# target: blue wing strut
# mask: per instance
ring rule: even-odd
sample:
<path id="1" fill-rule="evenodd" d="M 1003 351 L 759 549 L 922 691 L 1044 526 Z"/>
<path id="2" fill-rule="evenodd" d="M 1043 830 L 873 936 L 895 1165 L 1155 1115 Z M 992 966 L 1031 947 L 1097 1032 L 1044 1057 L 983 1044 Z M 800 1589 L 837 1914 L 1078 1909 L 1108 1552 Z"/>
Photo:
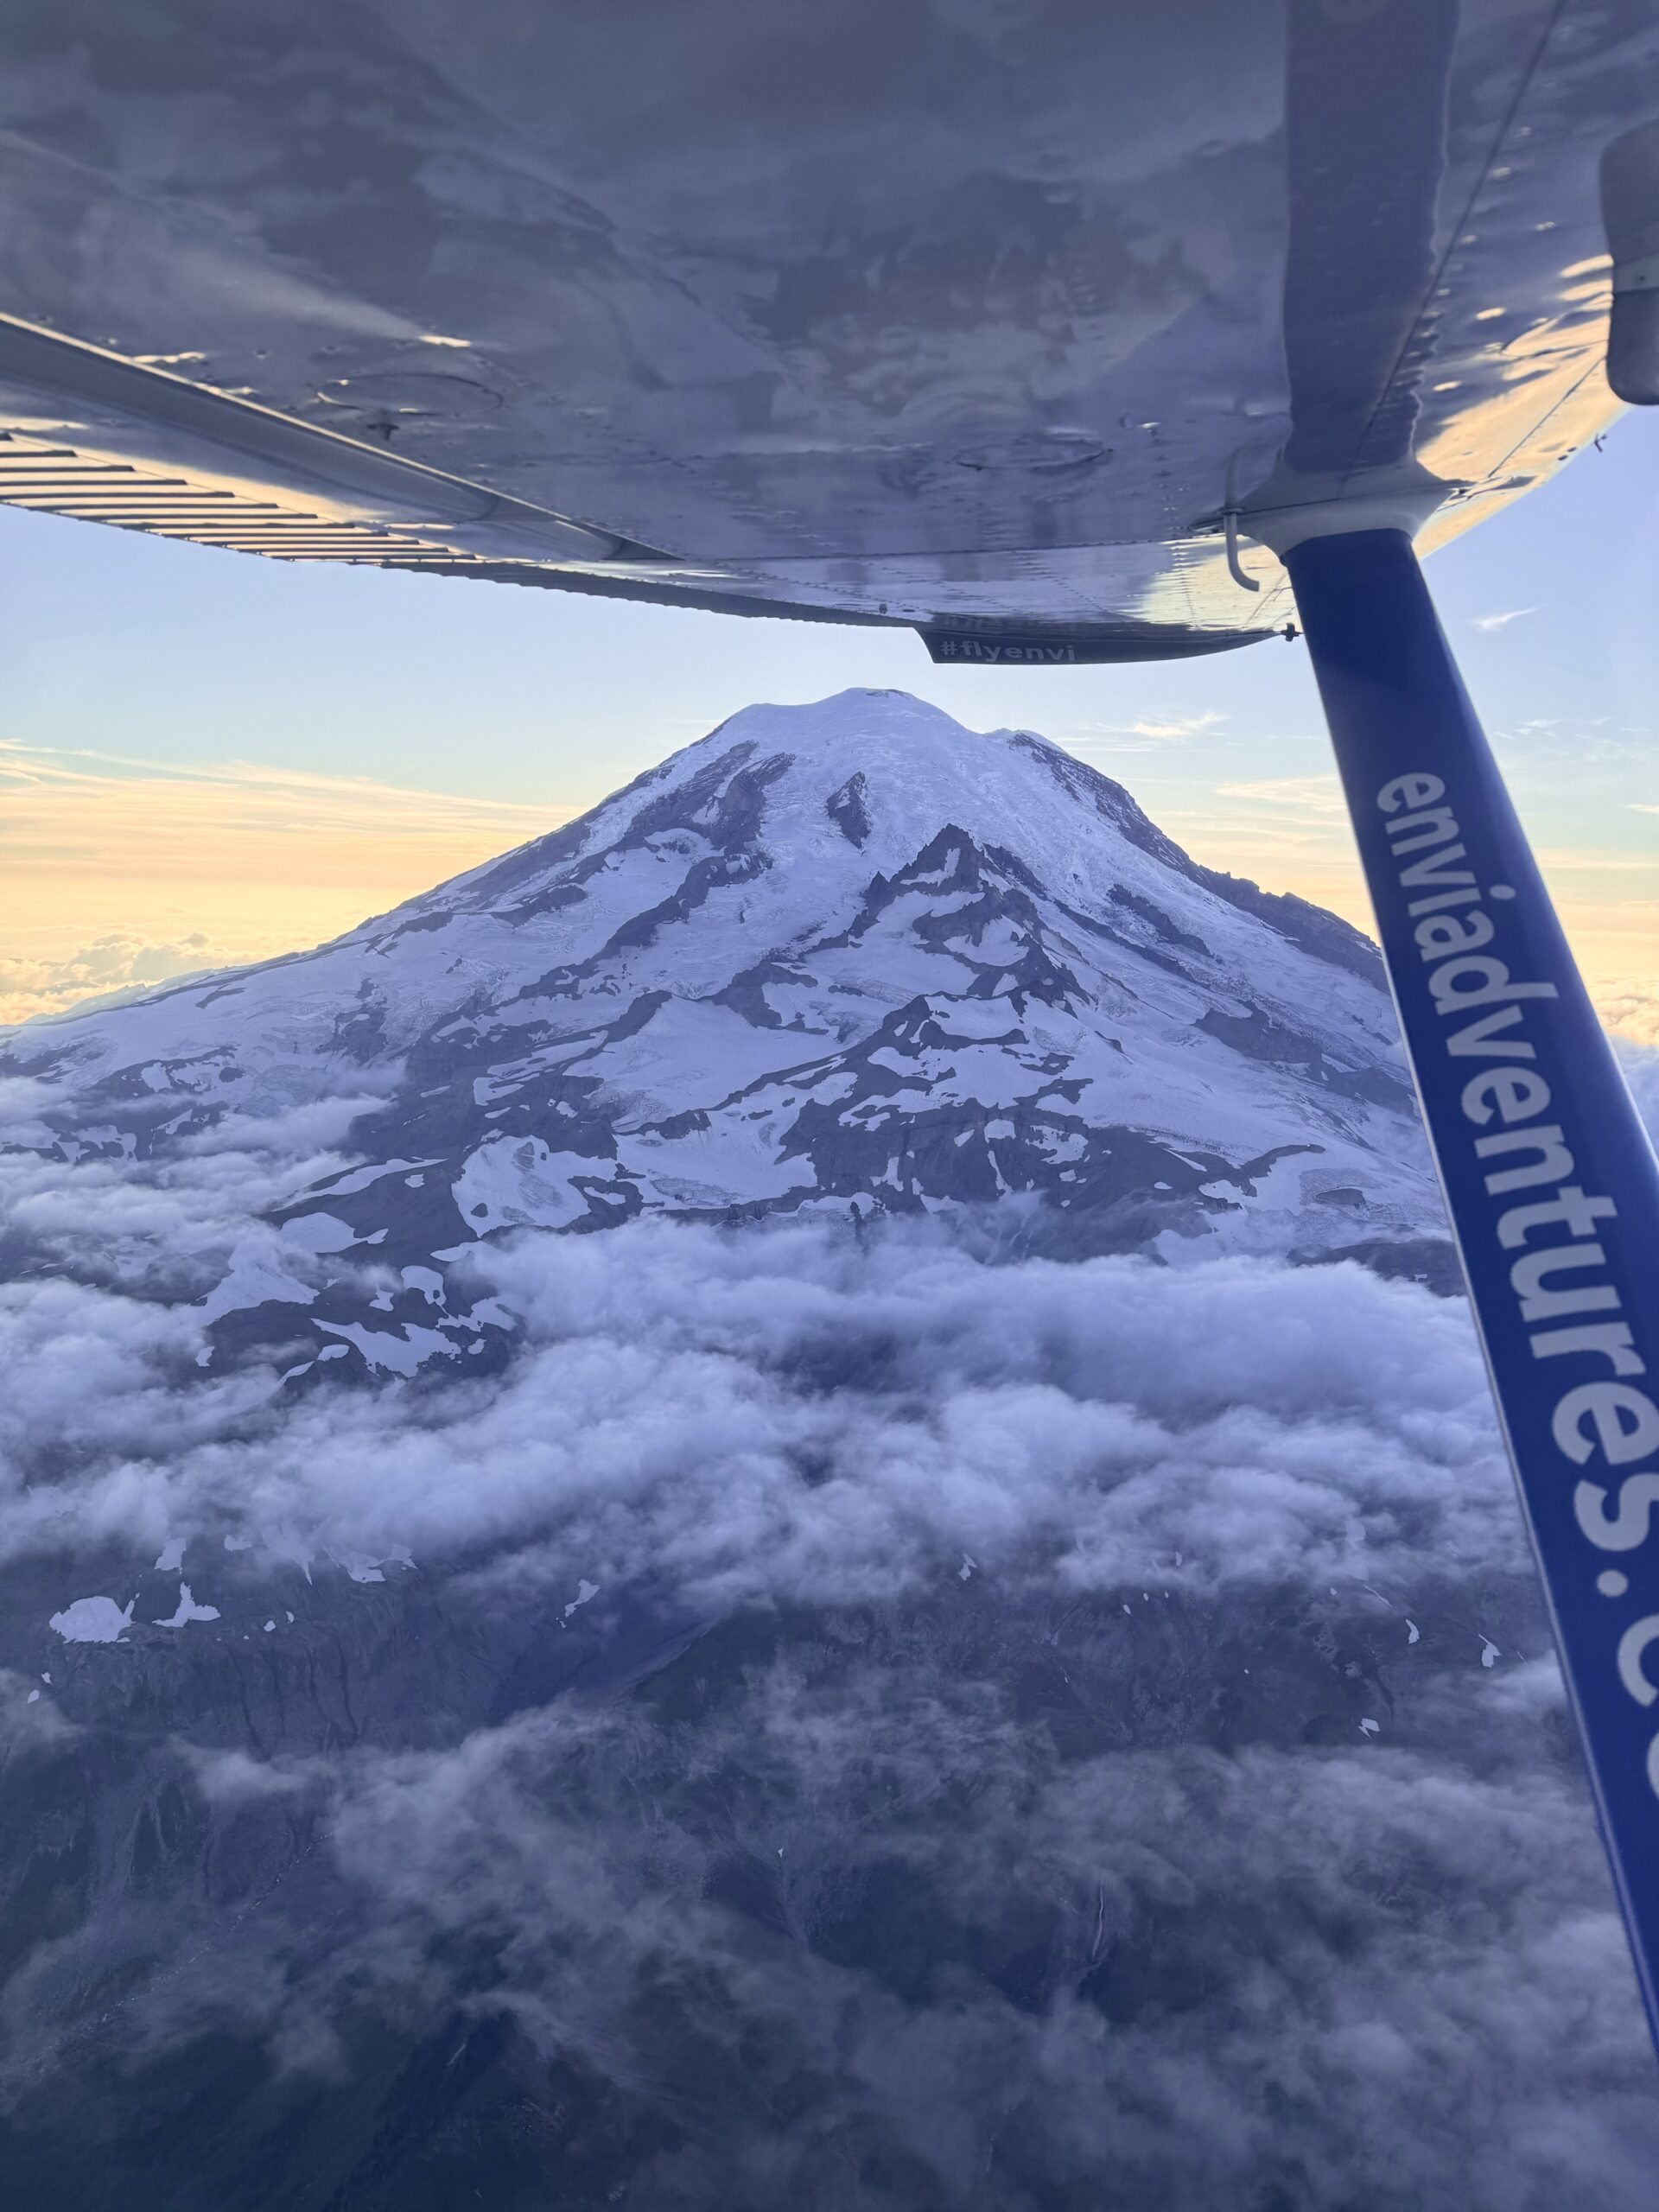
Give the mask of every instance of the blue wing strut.
<path id="1" fill-rule="evenodd" d="M 1659 2041 L 1659 1166 L 1589 1000 L 1437 618 L 1407 534 L 1396 528 L 1308 537 L 1285 553 L 1338 757 L 1396 1005 L 1580 1726 L 1650 2027 Z"/>

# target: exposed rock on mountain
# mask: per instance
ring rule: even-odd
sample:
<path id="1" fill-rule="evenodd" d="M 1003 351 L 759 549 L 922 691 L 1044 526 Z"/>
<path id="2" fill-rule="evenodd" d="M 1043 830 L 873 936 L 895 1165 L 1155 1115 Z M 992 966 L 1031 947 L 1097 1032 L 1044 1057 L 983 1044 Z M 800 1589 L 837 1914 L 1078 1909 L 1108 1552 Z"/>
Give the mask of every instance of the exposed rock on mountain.
<path id="1" fill-rule="evenodd" d="M 1116 785 L 1027 734 L 976 736 L 907 698 L 856 693 L 810 709 L 753 709 L 575 823 L 321 949 L 13 1035 L 0 1084 L 0 2169 L 29 2212 L 1647 2212 L 1659 2146 L 1651 2060 L 1467 1312 L 1423 1287 L 1445 1246 L 1374 952 L 1334 918 L 1193 866 Z"/>
<path id="2" fill-rule="evenodd" d="M 1210 1248 L 1360 1255 L 1395 1273 L 1446 1279 L 1439 1213 L 1376 955 L 1332 915 L 1192 864 L 1114 783 L 1029 732 L 975 734 L 905 694 L 852 692 L 809 708 L 752 707 L 582 818 L 312 953 L 181 985 L 130 1005 L 17 1033 L 2 1065 L 44 1086 L 32 1142 L 55 1157 L 163 1160 L 228 1122 L 354 1092 L 372 1094 L 349 1135 L 357 1163 L 271 1210 L 279 1233 L 244 1246 L 204 1292 L 225 1349 L 279 1345 L 296 1369 L 326 1351 L 391 1372 L 483 1348 L 499 1318 L 448 1297 L 449 1263 L 472 1241 L 520 1227 L 590 1231 L 651 1211 L 721 1223 L 777 1213 L 909 1214 L 1003 1202 L 998 1228 L 1032 1248 L 1068 1254 L 1205 1241 Z"/>

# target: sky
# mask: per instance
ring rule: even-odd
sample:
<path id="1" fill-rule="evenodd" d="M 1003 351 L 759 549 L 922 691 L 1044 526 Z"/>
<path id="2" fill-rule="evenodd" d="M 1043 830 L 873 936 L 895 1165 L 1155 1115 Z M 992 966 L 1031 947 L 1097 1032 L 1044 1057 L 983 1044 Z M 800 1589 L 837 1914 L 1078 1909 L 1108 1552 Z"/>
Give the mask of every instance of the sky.
<path id="1" fill-rule="evenodd" d="M 934 702 L 969 726 L 1033 728 L 1122 782 L 1194 857 L 1370 922 L 1304 647 L 1276 641 L 1195 663 L 1060 671 L 935 669 L 909 634 L 732 618 L 359 569 L 292 566 L 0 508 L 0 585 L 7 613 L 6 675 L 0 702 L 0 1020 L 22 1020 L 112 989 L 316 943 L 575 814 L 748 702 L 808 701 L 851 686 L 900 687 Z M 1659 1042 L 1659 422 L 1631 414 L 1551 483 L 1433 557 L 1428 572 L 1444 618 L 1604 1015 L 1625 1033 Z"/>

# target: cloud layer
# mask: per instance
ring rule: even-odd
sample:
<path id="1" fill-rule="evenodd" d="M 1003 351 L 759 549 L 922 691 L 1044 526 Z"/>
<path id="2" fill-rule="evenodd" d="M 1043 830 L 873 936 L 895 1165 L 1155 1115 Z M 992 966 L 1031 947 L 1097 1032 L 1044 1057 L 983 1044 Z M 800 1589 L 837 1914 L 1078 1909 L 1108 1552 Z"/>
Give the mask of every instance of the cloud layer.
<path id="1" fill-rule="evenodd" d="M 239 763 L 143 761 L 0 740 L 6 899 L 0 899 L 6 957 L 0 961 L 0 1022 L 23 1021 L 123 988 L 309 946 L 571 817 L 571 806 L 537 807 Z"/>
<path id="2" fill-rule="evenodd" d="M 10 2151 L 31 2202 L 54 2212 L 130 2170 L 169 2201 L 252 2209 L 251 2177 L 299 2207 L 467 2202 L 741 2208 L 1255 2212 L 1551 2212 L 1573 2201 L 1639 2212 L 1659 2153 L 1659 2096 L 1465 1309 L 1348 1265 L 1023 1258 L 1019 1211 L 860 1233 L 823 1221 L 728 1233 L 645 1220 L 600 1236 L 521 1236 L 477 1253 L 475 1291 L 516 1317 L 515 1354 L 498 1374 L 348 1389 L 200 1369 L 200 1293 L 287 1192 L 339 1163 L 354 1101 L 219 1129 L 183 1158 L 143 1168 L 4 1159 L 7 1235 L 31 1267 L 3 1292 L 5 1662 L 0 1703 L 22 1796 L 51 1815 L 11 1911 L 28 1948 L 0 2000 Z M 49 1619 L 96 1597 L 132 1618 L 111 1643 L 68 1643 Z M 26 1082 L 0 1097 L 13 1122 L 39 1107 Z"/>
<path id="3" fill-rule="evenodd" d="M 969 1552 L 988 1568 L 1095 1591 L 1154 1574 L 1197 1591 L 1260 1580 L 1411 1579 L 1442 1570 L 1516 1571 L 1523 1559 L 1478 1357 L 1462 1308 L 1350 1266 L 1314 1271 L 1243 1258 L 1182 1268 L 1130 1259 L 1007 1264 L 944 1230 L 864 1237 L 820 1223 L 751 1235 L 641 1222 L 603 1236 L 523 1239 L 480 1255 L 474 1287 L 518 1319 L 520 1349 L 503 1376 L 367 1393 L 293 1392 L 264 1370 L 201 1378 L 202 1310 L 181 1299 L 208 1255 L 259 1233 L 226 1202 L 224 1155 L 146 1184 L 105 1171 L 18 1171 L 14 1222 L 47 1247 L 78 1247 L 97 1213 L 105 1281 L 24 1280 L 0 1292 L 0 1351 L 17 1381 L 3 1418 L 12 1488 L 0 1511 L 0 1542 L 12 1556 L 64 1543 L 130 1543 L 139 1555 L 180 1535 L 261 1541 L 272 1529 L 380 1558 L 397 1551 L 521 1577 L 541 1552 L 578 1561 L 590 1577 L 664 1580 L 695 1605 L 899 1597 Z"/>

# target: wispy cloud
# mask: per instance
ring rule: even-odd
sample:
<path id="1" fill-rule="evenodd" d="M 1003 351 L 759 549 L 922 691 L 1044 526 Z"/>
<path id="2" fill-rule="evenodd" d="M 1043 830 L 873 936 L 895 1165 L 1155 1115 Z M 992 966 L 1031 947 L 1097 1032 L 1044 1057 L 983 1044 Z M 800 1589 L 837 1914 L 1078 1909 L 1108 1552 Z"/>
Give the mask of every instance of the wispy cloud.
<path id="1" fill-rule="evenodd" d="M 366 778 L 326 775 L 236 762 L 191 764 L 137 760 L 0 741 L 0 791 L 6 799 L 0 840 L 9 868 L 55 871 L 73 863 L 118 864 L 127 874 L 175 870 L 181 858 L 198 874 L 206 858 L 226 863 L 230 873 L 274 866 L 284 880 L 329 868 L 338 853 L 320 856 L 317 847 L 370 846 L 382 852 L 418 847 L 435 853 L 484 842 L 485 855 L 556 826 L 577 810 L 573 807 L 535 806 L 391 785 Z"/>
<path id="2" fill-rule="evenodd" d="M 1334 774 L 1288 776 L 1224 783 L 1217 787 L 1217 797 L 1277 812 L 1306 816 L 1325 823 L 1345 818 L 1345 807 Z"/>
<path id="3" fill-rule="evenodd" d="M 1230 718 L 1225 715 L 1211 709 L 1196 714 L 1185 715 L 1152 716 L 1137 720 L 1126 726 L 1128 734 L 1161 740 L 1175 740 L 1200 734 L 1224 723 Z"/>
<path id="4" fill-rule="evenodd" d="M 575 806 L 529 805 L 238 762 L 178 763 L 0 741 L 0 1022 L 23 1020 L 108 991 L 312 944 L 571 817 Z"/>
<path id="5" fill-rule="evenodd" d="M 1538 606 L 1529 606 L 1471 618 L 1471 626 L 1480 631 L 1489 632 L 1501 630 L 1511 623 L 1541 611 Z"/>
<path id="6" fill-rule="evenodd" d="M 1370 928 L 1370 909 L 1363 893 L 1340 789 L 1333 774 L 1302 774 L 1224 782 L 1215 786 L 1201 812 L 1163 808 L 1160 817 L 1199 860 L 1262 880 L 1274 889 L 1290 889 L 1341 912 L 1363 928 Z"/>
<path id="7" fill-rule="evenodd" d="M 1586 848 L 1564 848 L 1543 847 L 1535 849 L 1535 857 L 1545 870 L 1584 870 L 1598 875 L 1611 874 L 1630 874 L 1652 875 L 1659 880 L 1659 857 Z"/>
<path id="8" fill-rule="evenodd" d="M 1374 925 L 1354 852 L 1344 799 L 1335 774 L 1304 774 L 1231 781 L 1216 785 L 1203 809 L 1160 806 L 1158 818 L 1197 858 L 1332 907 L 1369 932 Z M 1659 988 L 1653 957 L 1659 925 L 1659 860 L 1637 852 L 1584 846 L 1545 846 L 1537 853 L 1596 1003 L 1609 1025 L 1629 1035 L 1659 1038 L 1652 1011 Z M 1597 741 L 1557 736 L 1554 724 L 1524 725 L 1527 736 L 1582 761 Z M 1624 807 L 1659 814 L 1659 804 L 1624 800 Z"/>
<path id="9" fill-rule="evenodd" d="M 1122 724 L 1080 724 L 1065 732 L 1064 741 L 1070 748 L 1086 753 L 1095 747 L 1118 752 L 1141 750 L 1205 734 L 1227 722 L 1231 717 L 1221 712 L 1210 710 L 1187 715 L 1154 713 Z"/>

